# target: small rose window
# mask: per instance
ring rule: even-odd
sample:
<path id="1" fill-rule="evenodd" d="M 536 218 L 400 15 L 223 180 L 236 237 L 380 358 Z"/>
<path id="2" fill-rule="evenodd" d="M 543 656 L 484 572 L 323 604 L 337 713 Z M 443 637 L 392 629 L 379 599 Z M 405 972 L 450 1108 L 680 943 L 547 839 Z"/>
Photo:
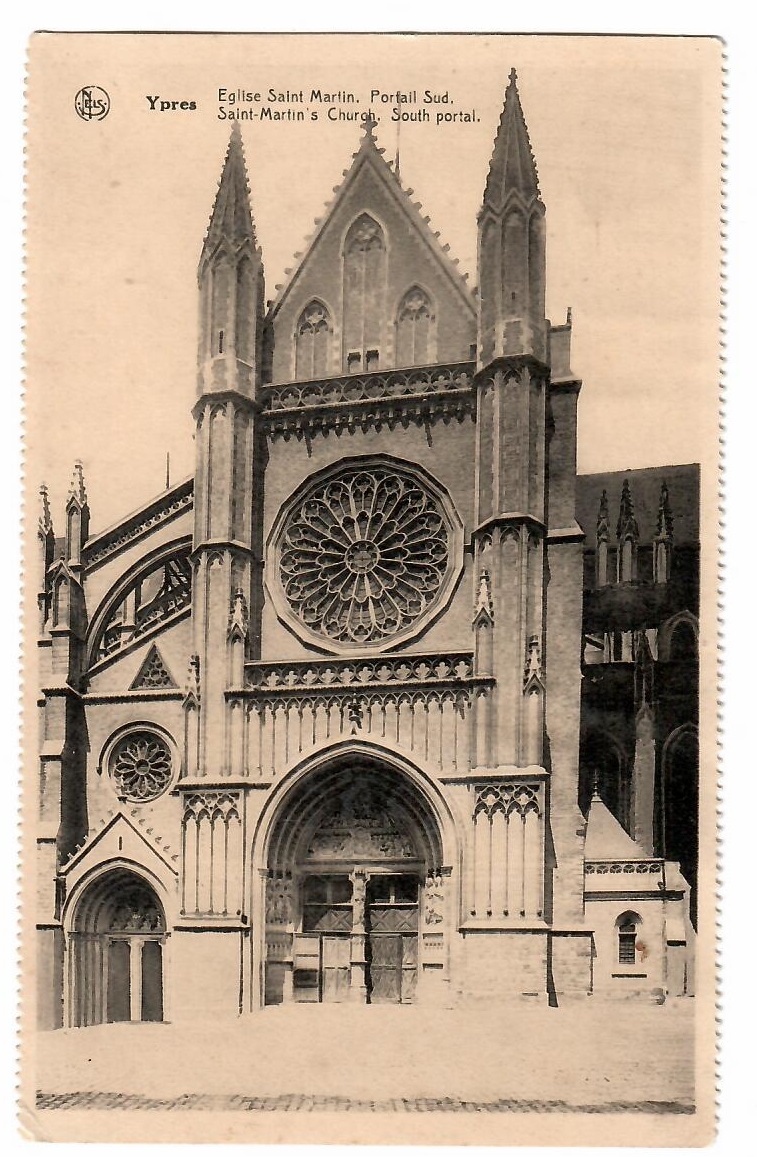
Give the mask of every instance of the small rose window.
<path id="1" fill-rule="evenodd" d="M 155 799 L 167 789 L 172 779 L 173 763 L 169 746 L 163 738 L 153 732 L 141 731 L 130 733 L 119 741 L 113 749 L 110 762 L 110 773 L 119 797 L 130 802 L 141 803 Z"/>

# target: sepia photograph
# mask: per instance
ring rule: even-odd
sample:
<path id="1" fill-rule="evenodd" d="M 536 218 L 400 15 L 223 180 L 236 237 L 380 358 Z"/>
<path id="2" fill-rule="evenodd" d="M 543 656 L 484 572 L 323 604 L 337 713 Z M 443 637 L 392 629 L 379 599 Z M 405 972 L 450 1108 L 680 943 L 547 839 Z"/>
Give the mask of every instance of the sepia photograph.
<path id="1" fill-rule="evenodd" d="M 34 34 L 29 46 L 27 163 L 26 690 L 24 739 L 21 1129 L 33 1140 L 509 1144 L 704 1145 L 714 1137 L 719 219 L 722 45 L 716 38 L 414 34 Z"/>

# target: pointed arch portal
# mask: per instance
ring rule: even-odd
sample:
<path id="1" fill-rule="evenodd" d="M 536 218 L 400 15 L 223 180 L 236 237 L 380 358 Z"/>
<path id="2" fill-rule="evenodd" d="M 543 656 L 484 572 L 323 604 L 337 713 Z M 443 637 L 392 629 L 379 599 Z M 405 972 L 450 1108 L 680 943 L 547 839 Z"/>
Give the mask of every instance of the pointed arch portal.
<path id="1" fill-rule="evenodd" d="M 434 810 L 422 791 L 402 771 L 369 756 L 346 754 L 324 767 L 313 769 L 287 793 L 271 825 L 267 848 L 266 886 L 265 1003 L 302 1002 L 414 1003 L 423 951 L 420 911 L 441 878 L 443 853 L 440 827 Z"/>
<path id="2" fill-rule="evenodd" d="M 164 1016 L 164 948 L 166 940 L 166 924 L 163 909 L 154 890 L 143 878 L 127 868 L 119 867 L 110 870 L 87 885 L 76 905 L 70 933 L 69 1022 L 73 1027 L 128 1021 L 162 1021 Z"/>

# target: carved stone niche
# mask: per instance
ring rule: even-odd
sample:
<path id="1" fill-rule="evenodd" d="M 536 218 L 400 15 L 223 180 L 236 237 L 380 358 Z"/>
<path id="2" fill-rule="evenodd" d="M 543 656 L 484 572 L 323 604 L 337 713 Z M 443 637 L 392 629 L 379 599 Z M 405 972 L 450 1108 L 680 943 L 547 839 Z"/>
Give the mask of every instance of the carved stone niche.
<path id="1" fill-rule="evenodd" d="M 293 915 L 293 883 L 291 879 L 285 878 L 268 878 L 266 882 L 266 925 L 287 927 L 292 923 Z"/>
<path id="2" fill-rule="evenodd" d="M 446 922 L 445 885 L 445 877 L 440 873 L 428 875 L 425 882 L 424 897 L 424 925 L 429 929 L 435 929 L 441 932 Z"/>

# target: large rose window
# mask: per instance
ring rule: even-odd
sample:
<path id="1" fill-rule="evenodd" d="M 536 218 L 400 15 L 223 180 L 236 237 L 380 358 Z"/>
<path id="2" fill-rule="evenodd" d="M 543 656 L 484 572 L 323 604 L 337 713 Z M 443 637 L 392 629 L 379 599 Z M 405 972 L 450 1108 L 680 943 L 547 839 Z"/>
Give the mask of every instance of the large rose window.
<path id="1" fill-rule="evenodd" d="M 380 644 L 408 631 L 439 599 L 450 571 L 453 528 L 440 497 L 416 472 L 383 464 L 346 466 L 330 479 L 313 484 L 289 509 L 278 537 L 280 579 L 289 609 L 307 630 L 342 645 Z"/>

